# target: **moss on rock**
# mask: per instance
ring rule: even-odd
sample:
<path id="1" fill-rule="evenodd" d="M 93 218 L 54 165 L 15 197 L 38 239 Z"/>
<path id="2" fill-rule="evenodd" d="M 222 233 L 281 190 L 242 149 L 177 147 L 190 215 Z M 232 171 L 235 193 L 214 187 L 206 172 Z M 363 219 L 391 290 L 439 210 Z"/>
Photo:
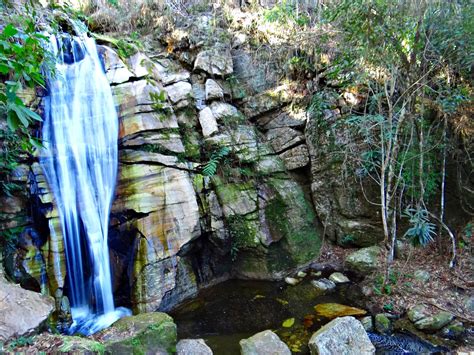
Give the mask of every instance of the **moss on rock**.
<path id="1" fill-rule="evenodd" d="M 157 312 L 152 312 L 123 318 L 116 322 L 109 328 L 98 334 L 97 338 L 104 343 L 105 351 L 116 354 L 131 354 L 138 355 L 163 352 L 174 353 L 177 340 L 177 330 L 172 318 L 168 314 Z"/>

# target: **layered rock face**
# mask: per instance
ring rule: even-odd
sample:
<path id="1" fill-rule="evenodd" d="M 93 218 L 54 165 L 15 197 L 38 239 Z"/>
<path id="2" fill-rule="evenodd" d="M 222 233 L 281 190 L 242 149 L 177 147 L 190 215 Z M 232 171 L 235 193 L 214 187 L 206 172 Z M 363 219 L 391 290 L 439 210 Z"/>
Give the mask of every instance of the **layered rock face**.
<path id="1" fill-rule="evenodd" d="M 244 91 L 229 79 L 236 75 L 230 43 L 224 42 L 190 51 L 181 61 L 159 49 L 122 59 L 111 49 L 105 46 L 100 47 L 107 76 L 111 84 L 120 120 L 118 178 L 110 225 L 109 242 L 116 304 L 131 307 L 137 313 L 169 309 L 185 299 L 196 295 L 200 287 L 231 277 L 263 279 L 280 279 L 289 270 L 312 260 L 319 255 L 321 229 L 312 205 L 307 174 L 310 160 L 304 132 L 305 116 L 293 114 L 284 107 L 291 101 L 291 86 L 283 85 L 260 91 L 254 91 L 252 96 L 235 98 L 232 92 Z M 20 177 L 32 194 L 18 203 L 19 213 L 22 205 L 33 207 L 34 214 L 27 214 L 21 226 L 20 246 L 8 258 L 9 273 L 25 287 L 55 296 L 59 305 L 67 292 L 63 239 L 55 202 L 38 163 L 25 165 Z M 203 169 L 214 161 L 216 174 L 206 174 Z"/>

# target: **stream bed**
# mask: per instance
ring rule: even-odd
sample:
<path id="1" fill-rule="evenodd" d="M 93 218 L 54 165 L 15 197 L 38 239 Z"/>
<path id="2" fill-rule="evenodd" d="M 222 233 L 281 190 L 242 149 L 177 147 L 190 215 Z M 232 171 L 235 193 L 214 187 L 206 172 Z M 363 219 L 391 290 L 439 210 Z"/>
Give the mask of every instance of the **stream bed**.
<path id="1" fill-rule="evenodd" d="M 356 284 L 339 284 L 334 291 L 328 294 L 323 294 L 311 284 L 310 279 L 305 279 L 295 287 L 282 282 L 230 280 L 201 291 L 198 297 L 175 309 L 171 314 L 178 327 L 178 339 L 203 338 L 216 355 L 240 355 L 239 341 L 267 329 L 274 331 L 289 347 L 293 354 L 309 354 L 308 342 L 312 334 L 332 319 L 317 314 L 314 307 L 323 304 L 334 303 L 350 306 L 360 307 L 364 302 Z M 444 353 L 447 349 L 438 348 L 412 335 L 402 334 L 387 336 L 370 333 L 369 335 L 377 350 L 376 354 L 425 353 Z"/>
<path id="2" fill-rule="evenodd" d="M 200 292 L 199 297 L 180 307 L 171 313 L 178 327 L 178 338 L 203 338 L 212 349 L 216 355 L 224 354 L 229 355 L 240 354 L 239 340 L 249 337 L 258 332 L 268 329 L 275 331 L 282 340 L 296 353 L 310 353 L 307 344 L 310 336 L 323 325 L 331 320 L 324 317 L 318 317 L 314 310 L 314 305 L 326 303 L 338 303 L 351 306 L 355 303 L 350 301 L 356 296 L 355 287 L 349 284 L 338 286 L 334 292 L 324 295 L 312 285 L 309 280 L 304 280 L 296 286 L 291 286 L 281 282 L 230 280 Z M 294 324 L 288 326 L 292 321 L 294 317 Z"/>

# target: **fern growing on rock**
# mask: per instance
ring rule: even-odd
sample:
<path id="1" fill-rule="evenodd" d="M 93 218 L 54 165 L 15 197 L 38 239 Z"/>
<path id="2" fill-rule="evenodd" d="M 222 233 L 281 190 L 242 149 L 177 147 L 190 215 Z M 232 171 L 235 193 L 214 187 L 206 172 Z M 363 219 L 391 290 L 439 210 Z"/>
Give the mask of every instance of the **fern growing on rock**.
<path id="1" fill-rule="evenodd" d="M 230 153 L 230 148 L 226 147 L 222 147 L 218 150 L 213 152 L 209 160 L 204 166 L 202 170 L 202 174 L 205 176 L 211 176 L 215 175 L 219 166 L 219 165 L 224 158 Z"/>

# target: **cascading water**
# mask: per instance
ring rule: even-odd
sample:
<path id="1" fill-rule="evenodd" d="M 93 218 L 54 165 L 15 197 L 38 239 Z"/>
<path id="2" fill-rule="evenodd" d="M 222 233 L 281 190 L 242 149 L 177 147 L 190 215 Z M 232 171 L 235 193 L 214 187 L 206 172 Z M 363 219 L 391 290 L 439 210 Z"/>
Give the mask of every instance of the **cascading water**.
<path id="1" fill-rule="evenodd" d="M 44 148 L 40 160 L 48 182 L 55 196 L 65 242 L 68 283 L 73 323 L 70 333 L 78 332 L 88 335 L 106 327 L 122 316 L 131 314 L 128 309 L 114 307 L 108 246 L 107 242 L 109 215 L 115 187 L 117 171 L 117 155 L 118 121 L 110 87 L 102 68 L 95 42 L 84 34 L 76 37 L 66 35 L 50 36 L 50 49 L 57 59 L 53 74 L 48 74 L 48 85 L 49 93 L 45 100 L 45 116 L 42 134 Z"/>

